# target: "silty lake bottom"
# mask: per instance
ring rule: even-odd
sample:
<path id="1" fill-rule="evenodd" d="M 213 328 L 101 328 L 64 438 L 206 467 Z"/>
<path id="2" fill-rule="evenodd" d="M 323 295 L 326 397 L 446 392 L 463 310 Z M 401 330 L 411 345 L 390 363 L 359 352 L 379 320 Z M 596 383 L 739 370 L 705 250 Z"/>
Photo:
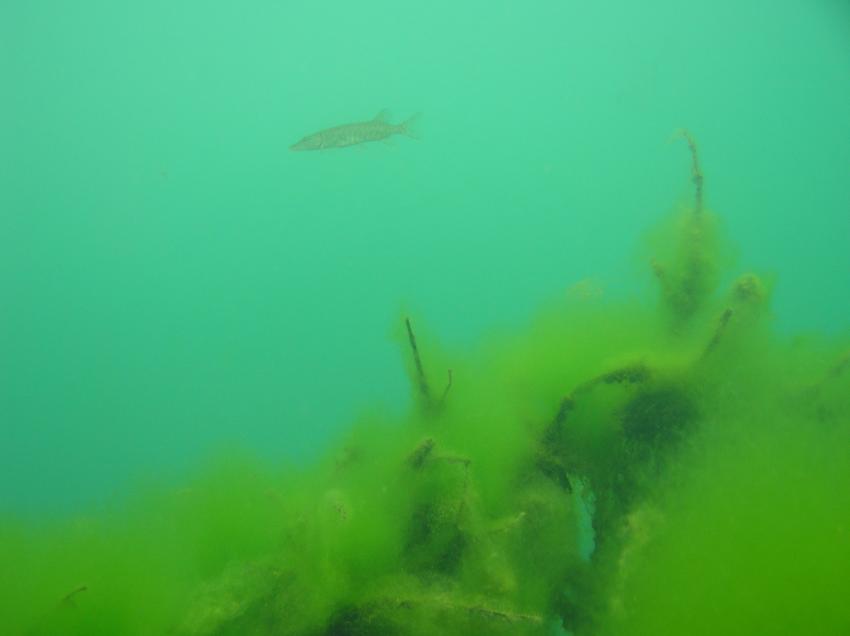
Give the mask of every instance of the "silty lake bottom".
<path id="1" fill-rule="evenodd" d="M 404 313 L 397 318 L 396 344 L 405 361 L 412 397 L 410 410 L 400 415 L 376 407 L 362 415 L 317 460 L 288 466 L 243 452 L 223 452 L 178 484 L 164 480 L 125 491 L 107 506 L 42 522 L 6 516 L 0 527 L 0 633 L 29 635 L 170 634 L 189 636 L 257 635 L 606 634 L 844 634 L 850 627 L 846 578 L 850 568 L 850 341 L 834 336 L 789 336 L 776 330 L 771 312 L 772 277 L 728 268 L 730 243 L 718 219 L 737 210 L 711 210 L 703 198 L 711 189 L 711 170 L 699 163 L 698 141 L 683 131 L 676 142 L 689 150 L 690 196 L 675 212 L 657 221 L 640 267 L 653 282 L 644 296 L 611 300 L 588 280 L 552 300 L 523 328 L 492 337 L 471 350 L 454 351 L 428 325 L 428 316 Z"/>

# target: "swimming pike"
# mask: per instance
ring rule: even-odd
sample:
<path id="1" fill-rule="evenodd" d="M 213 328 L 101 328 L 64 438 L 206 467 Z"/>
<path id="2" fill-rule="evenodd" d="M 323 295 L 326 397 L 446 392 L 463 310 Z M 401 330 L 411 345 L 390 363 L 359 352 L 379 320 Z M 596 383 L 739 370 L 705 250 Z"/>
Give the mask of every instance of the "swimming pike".
<path id="1" fill-rule="evenodd" d="M 414 138 L 418 138 L 414 127 L 419 117 L 418 113 L 401 124 L 391 124 L 388 120 L 388 115 L 386 111 L 381 111 L 375 118 L 369 121 L 347 124 L 323 130 L 313 134 L 309 135 L 290 147 L 294 151 L 317 150 L 342 147 L 383 140 L 397 134 L 401 134 Z"/>

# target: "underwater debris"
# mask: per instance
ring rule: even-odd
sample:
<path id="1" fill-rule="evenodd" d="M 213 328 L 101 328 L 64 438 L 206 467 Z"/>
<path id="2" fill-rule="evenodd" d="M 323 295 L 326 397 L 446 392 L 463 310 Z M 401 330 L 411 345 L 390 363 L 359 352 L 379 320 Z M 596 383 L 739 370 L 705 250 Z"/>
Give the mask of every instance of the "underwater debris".
<path id="1" fill-rule="evenodd" d="M 63 597 L 61 603 L 66 604 L 71 606 L 75 606 L 75 598 L 80 594 L 89 590 L 87 585 L 81 585 L 70 592 Z"/>
<path id="2" fill-rule="evenodd" d="M 466 636 L 549 636 L 559 627 L 576 636 L 665 632 L 612 629 L 634 610 L 632 580 L 664 534 L 689 463 L 706 449 L 693 449 L 724 429 L 765 429 L 786 409 L 809 428 L 845 433 L 850 411 L 846 397 L 850 350 L 819 351 L 809 376 L 797 370 L 785 387 L 765 389 L 764 364 L 751 350 L 764 346 L 783 368 L 784 343 L 771 341 L 763 329 L 771 287 L 754 274 L 741 275 L 724 295 L 712 296 L 717 246 L 710 216 L 703 207 L 703 177 L 694 139 L 683 131 L 690 150 L 695 202 L 675 231 L 675 255 L 664 265 L 652 263 L 663 295 L 659 313 L 644 316 L 630 305 L 594 303 L 589 319 L 559 318 L 553 331 L 512 344 L 505 360 L 486 357 L 482 363 L 452 395 L 451 411 L 443 409 L 453 384 L 452 370 L 438 400 L 430 385 L 410 318 L 405 318 L 410 378 L 416 406 L 398 427 L 371 420 L 360 422 L 325 462 L 265 483 L 254 475 L 222 504 L 219 478 L 207 489 L 187 489 L 178 512 L 166 506 L 143 508 L 139 533 L 117 541 L 124 546 L 145 540 L 163 522 L 166 528 L 143 550 L 121 550 L 102 559 L 118 588 L 132 577 L 111 562 L 131 551 L 139 562 L 134 583 L 151 580 L 148 590 L 122 605 L 100 597 L 111 585 L 99 581 L 96 611 L 82 601 L 75 610 L 55 610 L 56 591 L 70 584 L 44 586 L 52 614 L 37 607 L 5 633 L 35 636 L 168 633 L 180 636 Z M 698 559 L 732 561 L 751 550 L 732 524 L 725 555 L 686 553 L 686 568 L 706 565 Z M 742 482 L 764 483 L 769 476 L 754 472 L 729 478 L 720 490 L 723 501 Z M 653 578 L 647 587 L 668 589 L 673 597 L 693 578 L 691 568 L 682 579 Z M 72 559 L 54 567 L 73 581 L 95 581 Z M 817 538 L 833 545 L 844 540 L 847 516 Z M 811 585 L 840 598 L 840 588 L 815 568 Z M 829 468 L 824 481 L 837 491 L 846 469 Z M 211 502 L 202 500 L 191 516 L 183 509 L 204 490 L 215 492 Z M 49 557 L 79 553 L 88 561 L 86 550 L 64 544 Z M 150 565 L 147 554 L 176 545 L 159 564 Z M 67 593 L 60 605 L 72 607 L 87 585 Z M 802 549 L 794 526 L 788 553 Z M 745 454 L 748 449 L 723 437 L 721 444 Z M 706 469 L 708 484 L 724 476 Z M 452 426 L 434 426 L 436 413 Z M 771 573 L 749 574 L 756 584 Z M 797 593 L 803 576 L 782 599 Z M 719 615 L 713 599 L 707 614 Z"/>
<path id="3" fill-rule="evenodd" d="M 600 385 L 639 384 L 647 381 L 651 375 L 649 369 L 641 362 L 604 373 L 580 384 L 562 399 L 555 416 L 543 431 L 534 464 L 540 472 L 555 483 L 567 493 L 572 493 L 573 489 L 569 475 L 569 451 L 565 446 L 565 433 L 564 429 L 568 415 L 576 408 L 578 398 Z"/>
<path id="4" fill-rule="evenodd" d="M 421 468 L 424 463 L 431 453 L 434 447 L 434 442 L 433 438 L 427 438 L 421 442 L 408 458 L 407 462 L 412 468 L 417 469 Z"/>
<path id="5" fill-rule="evenodd" d="M 721 315 L 712 337 L 704 349 L 702 356 L 704 358 L 716 347 L 728 325 L 729 321 L 733 314 L 733 310 L 730 308 L 726 308 Z"/>
<path id="6" fill-rule="evenodd" d="M 641 455 L 641 460 L 646 460 L 646 455 L 662 452 L 681 440 L 698 418 L 697 410 L 693 400 L 689 398 L 685 389 L 674 385 L 667 385 L 640 392 L 628 402 L 621 416 L 622 428 L 629 451 Z"/>
<path id="7" fill-rule="evenodd" d="M 448 378 L 446 386 L 437 404 L 437 408 L 441 408 L 444 404 L 452 386 L 453 378 L 452 370 L 448 368 L 447 373 Z"/>
<path id="8" fill-rule="evenodd" d="M 716 349 L 723 339 L 728 339 L 728 333 L 734 322 L 734 332 L 738 334 L 746 331 L 746 325 L 751 325 L 757 322 L 767 301 L 768 293 L 760 278 L 754 274 L 745 274 L 737 279 L 733 285 L 728 304 L 719 317 L 712 336 L 703 350 L 702 359 L 706 358 L 710 353 Z"/>
<path id="9" fill-rule="evenodd" d="M 568 414 L 576 407 L 576 401 L 580 396 L 589 392 L 599 385 L 626 384 L 640 384 L 648 381 L 651 376 L 649 368 L 643 363 L 634 363 L 602 374 L 580 384 L 561 400 L 557 413 L 544 433 L 543 438 L 545 444 L 550 444 L 562 438 L 561 432 Z"/>
<path id="10" fill-rule="evenodd" d="M 492 534 L 497 534 L 511 532 L 515 531 L 527 516 L 526 511 L 520 511 L 520 512 L 503 519 L 497 520 L 492 526 L 489 532 Z"/>
<path id="11" fill-rule="evenodd" d="M 424 370 L 418 348 L 415 335 L 412 328 L 410 319 L 405 317 L 405 324 L 410 346 L 412 352 L 416 373 L 417 383 L 423 406 L 426 410 L 431 407 L 431 397 L 430 390 Z"/>
<path id="12" fill-rule="evenodd" d="M 414 364 L 415 377 L 419 395 L 420 408 L 425 412 L 435 414 L 441 411 L 445 403 L 453 384 L 453 374 L 451 369 L 447 369 L 447 383 L 440 397 L 436 402 L 434 401 L 421 358 L 415 334 L 409 317 L 405 317 L 405 326 L 409 344 Z"/>
<path id="13" fill-rule="evenodd" d="M 685 139 L 691 154 L 691 161 L 692 181 L 694 185 L 694 214 L 699 216 L 702 212 L 703 192 L 703 174 L 700 167 L 699 157 L 696 142 L 687 129 L 679 129 L 677 135 Z"/>
<path id="14" fill-rule="evenodd" d="M 189 609 L 179 626 L 178 633 L 182 636 L 225 636 L 231 634 L 245 633 L 258 622 L 273 626 L 284 618 L 277 615 L 289 587 L 294 583 L 293 575 L 284 571 L 275 562 L 261 562 L 233 563 L 216 578 L 203 585 L 196 592 Z"/>
<path id="15" fill-rule="evenodd" d="M 673 257 L 673 262 L 666 265 L 655 259 L 651 259 L 651 268 L 661 287 L 663 301 L 670 315 L 673 333 L 682 333 L 704 307 L 716 284 L 716 240 L 713 216 L 704 211 L 703 198 L 704 179 L 700 165 L 697 147 L 693 137 L 687 130 L 682 130 L 676 135 L 685 139 L 691 154 L 691 169 L 694 188 L 694 200 L 692 208 L 679 217 L 677 231 L 677 252 Z"/>
<path id="16" fill-rule="evenodd" d="M 736 301 L 751 304 L 759 304 L 764 302 L 767 296 L 765 288 L 759 277 L 754 274 L 745 274 L 736 281 L 733 288 L 734 297 Z"/>
<path id="17" fill-rule="evenodd" d="M 413 630 L 418 634 L 441 633 L 440 628 L 450 624 L 464 625 L 467 633 L 499 633 L 512 634 L 524 625 L 536 627 L 542 625 L 544 619 L 537 615 L 511 611 L 500 607 L 496 603 L 470 602 L 452 598 L 450 594 L 439 594 L 412 596 L 391 596 L 373 599 L 361 604 L 338 608 L 323 632 L 324 636 L 379 636 L 404 633 Z"/>

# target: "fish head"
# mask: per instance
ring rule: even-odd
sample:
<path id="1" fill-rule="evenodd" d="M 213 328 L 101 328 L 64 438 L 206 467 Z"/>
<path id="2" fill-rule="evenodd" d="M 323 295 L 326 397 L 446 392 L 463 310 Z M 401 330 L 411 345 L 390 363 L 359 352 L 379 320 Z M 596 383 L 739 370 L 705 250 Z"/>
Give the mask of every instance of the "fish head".
<path id="1" fill-rule="evenodd" d="M 322 148 L 322 140 L 320 135 L 312 135 L 305 137 L 296 143 L 290 146 L 290 150 L 295 151 L 317 150 Z"/>

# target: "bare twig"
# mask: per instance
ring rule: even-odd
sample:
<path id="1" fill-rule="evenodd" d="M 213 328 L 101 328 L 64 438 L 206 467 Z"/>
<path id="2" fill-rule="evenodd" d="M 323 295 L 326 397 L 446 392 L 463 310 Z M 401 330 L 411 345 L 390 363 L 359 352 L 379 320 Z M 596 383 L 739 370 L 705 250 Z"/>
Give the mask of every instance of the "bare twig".
<path id="1" fill-rule="evenodd" d="M 442 394 L 438 403 L 438 407 L 442 407 L 449 392 L 452 386 L 452 381 L 453 379 L 452 374 L 452 370 L 448 368 L 448 381 L 446 386 Z"/>
<path id="2" fill-rule="evenodd" d="M 412 326 L 409 318 L 405 318 L 405 323 L 414 360 L 416 371 L 419 391 L 423 401 L 423 405 L 427 408 L 431 406 L 431 395 L 427 380 L 421 360 Z"/>
<path id="3" fill-rule="evenodd" d="M 702 212 L 703 194 L 703 174 L 700 167 L 698 151 L 695 141 L 687 129 L 682 129 L 677 133 L 686 140 L 692 157 L 692 178 L 695 188 L 695 199 L 694 214 L 698 215 Z"/>
<path id="4" fill-rule="evenodd" d="M 711 339 L 704 349 L 701 357 L 704 358 L 708 356 L 716 347 L 723 335 L 734 312 L 731 308 L 726 308 L 720 317 L 717 325 Z"/>
<path id="5" fill-rule="evenodd" d="M 64 596 L 61 600 L 61 604 L 64 604 L 72 606 L 76 606 L 75 597 L 79 594 L 88 590 L 87 585 L 81 585 L 70 592 Z"/>

